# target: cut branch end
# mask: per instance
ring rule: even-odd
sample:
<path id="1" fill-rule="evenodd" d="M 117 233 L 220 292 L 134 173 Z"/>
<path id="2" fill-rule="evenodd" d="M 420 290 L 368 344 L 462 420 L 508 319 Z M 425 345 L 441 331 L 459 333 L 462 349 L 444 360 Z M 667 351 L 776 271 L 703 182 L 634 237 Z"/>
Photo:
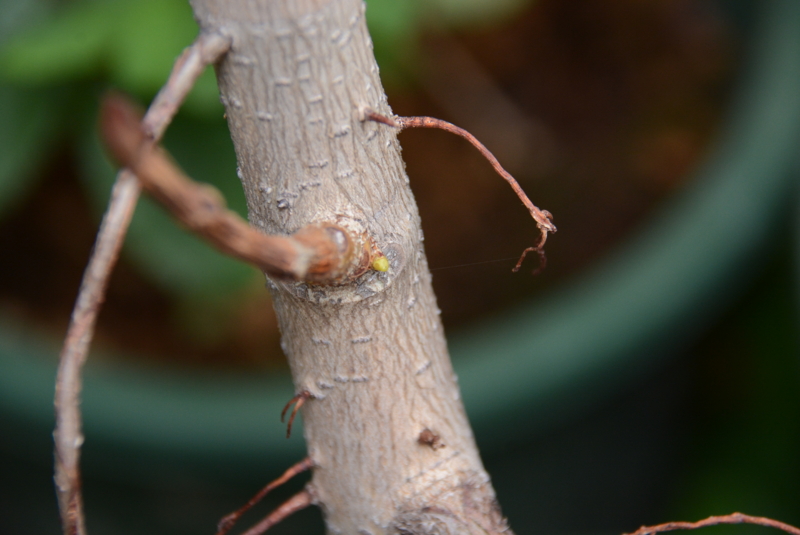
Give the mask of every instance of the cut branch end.
<path id="1" fill-rule="evenodd" d="M 222 195 L 211 186 L 196 183 L 184 174 L 162 149 L 157 146 L 140 125 L 138 110 L 128 99 L 119 94 L 111 94 L 103 102 L 100 122 L 103 136 L 110 153 L 120 164 L 133 170 L 139 178 L 144 189 L 164 205 L 186 227 L 207 240 L 220 251 L 251 264 L 277 278 L 324 284 L 343 284 L 353 280 L 370 268 L 372 256 L 370 240 L 332 222 L 324 222 L 307 225 L 291 236 L 266 235 L 253 228 L 236 214 L 227 209 Z"/>

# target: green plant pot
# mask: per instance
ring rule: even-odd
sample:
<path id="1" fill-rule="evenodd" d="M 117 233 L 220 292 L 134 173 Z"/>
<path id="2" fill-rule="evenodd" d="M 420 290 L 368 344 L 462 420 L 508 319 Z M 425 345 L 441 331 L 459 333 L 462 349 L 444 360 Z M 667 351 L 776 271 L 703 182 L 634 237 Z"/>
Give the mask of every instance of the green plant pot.
<path id="1" fill-rule="evenodd" d="M 591 271 L 547 297 L 493 319 L 473 331 L 452 336 L 451 347 L 464 399 L 478 438 L 487 449 L 586 406 L 658 365 L 675 349 L 708 326 L 758 268 L 758 256 L 783 213 L 789 208 L 800 135 L 800 4 L 795 0 L 770 0 L 757 3 L 760 21 L 754 33 L 736 96 L 717 144 L 691 184 L 654 214 L 642 230 Z M 83 407 L 87 440 L 84 455 L 86 470 L 144 478 L 166 466 L 195 468 L 260 480 L 304 455 L 300 430 L 288 441 L 277 416 L 293 392 L 289 377 L 220 376 L 120 363 L 120 359 L 91 359 L 86 374 Z M 23 331 L 7 317 L 0 328 L 0 415 L 17 438 L 13 441 L 20 454 L 49 459 L 53 421 L 52 401 L 58 341 L 46 341 L 36 333 Z"/>

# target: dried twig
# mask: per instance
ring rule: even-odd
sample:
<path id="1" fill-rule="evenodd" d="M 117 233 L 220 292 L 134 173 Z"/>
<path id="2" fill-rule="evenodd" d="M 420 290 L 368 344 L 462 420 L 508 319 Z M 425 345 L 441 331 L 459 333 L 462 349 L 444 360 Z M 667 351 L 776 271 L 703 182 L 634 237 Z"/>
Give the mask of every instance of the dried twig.
<path id="1" fill-rule="evenodd" d="M 643 526 L 634 532 L 626 535 L 651 535 L 657 533 L 679 530 L 691 530 L 711 526 L 726 524 L 750 524 L 768 527 L 775 528 L 794 535 L 800 535 L 800 528 L 795 527 L 776 520 L 764 517 L 757 517 L 737 512 L 728 515 L 714 516 L 695 522 L 672 522 L 651 526 Z"/>
<path id="2" fill-rule="evenodd" d="M 365 236 L 358 236 L 333 222 L 308 225 L 289 237 L 264 234 L 255 229 L 235 213 L 227 209 L 220 193 L 210 186 L 197 183 L 182 173 L 166 153 L 146 138 L 139 125 L 138 115 L 133 105 L 121 95 L 111 95 L 104 100 L 101 116 L 101 125 L 107 146 L 117 160 L 135 172 L 144 188 L 188 228 L 208 241 L 222 252 L 251 264 L 275 277 L 321 283 L 343 283 L 363 273 L 371 264 L 372 246 Z"/>
<path id="3" fill-rule="evenodd" d="M 260 535 L 278 523 L 292 514 L 313 504 L 313 498 L 310 492 L 306 488 L 287 500 L 271 513 L 254 526 L 241 535 Z"/>
<path id="4" fill-rule="evenodd" d="M 79 466 L 80 448 L 83 442 L 81 414 L 80 410 L 81 372 L 93 334 L 96 318 L 103 300 L 109 277 L 117 258 L 140 191 L 136 178 L 128 169 L 122 169 L 117 176 L 109 205 L 100 227 L 91 258 L 85 272 L 60 357 L 55 396 L 56 428 L 54 432 L 55 448 L 55 480 L 64 535 L 85 535 Z M 230 39 L 217 34 L 202 34 L 178 59 L 167 83 L 155 99 L 143 121 L 142 127 L 151 139 L 159 139 L 197 78 L 208 64 L 213 63 L 227 51 L 230 45 Z"/>
<path id="5" fill-rule="evenodd" d="M 287 426 L 287 432 L 286 437 L 290 439 L 291 433 L 292 425 L 297 413 L 307 400 L 312 397 L 311 393 L 307 390 L 303 390 L 288 401 L 281 413 L 281 422 L 283 422 L 286 414 L 290 406 L 294 403 L 294 407 L 291 413 Z"/>
<path id="6" fill-rule="evenodd" d="M 515 273 L 519 271 L 526 257 L 529 252 L 536 252 L 539 259 L 539 266 L 531 273 L 534 275 L 541 273 L 545 268 L 547 264 L 547 258 L 543 248 L 546 237 L 544 235 L 537 246 L 526 248 L 523 252 L 514 268 L 511 270 Z"/>
<path id="7" fill-rule="evenodd" d="M 313 467 L 313 463 L 308 456 L 285 471 L 280 477 L 273 481 L 263 488 L 248 501 L 244 506 L 230 514 L 222 518 L 218 524 L 218 530 L 216 535 L 224 535 L 229 531 L 242 515 L 256 504 L 270 492 L 276 488 L 282 485 L 297 475 L 306 471 Z"/>
<path id="8" fill-rule="evenodd" d="M 546 264 L 546 259 L 543 248 L 549 233 L 555 233 L 557 229 L 552 221 L 552 214 L 545 210 L 541 210 L 532 203 L 514 177 L 503 168 L 497 159 L 480 141 L 467 131 L 446 121 L 430 117 L 421 116 L 415 117 L 399 117 L 391 118 L 380 114 L 370 109 L 364 109 L 363 114 L 365 119 L 377 122 L 400 129 L 411 128 L 435 128 L 442 129 L 460 136 L 470 142 L 487 159 L 498 174 L 505 179 L 529 211 L 541 233 L 541 240 L 537 246 L 527 248 L 523 253 L 517 265 L 513 271 L 518 271 L 527 253 L 531 251 L 536 251 L 540 259 L 540 265 L 534 273 L 540 272 Z"/>

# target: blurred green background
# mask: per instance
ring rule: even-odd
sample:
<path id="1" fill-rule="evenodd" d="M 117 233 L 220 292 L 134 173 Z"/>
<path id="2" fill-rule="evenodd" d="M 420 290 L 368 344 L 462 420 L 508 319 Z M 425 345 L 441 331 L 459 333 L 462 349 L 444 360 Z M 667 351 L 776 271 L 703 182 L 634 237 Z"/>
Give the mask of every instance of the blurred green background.
<path id="1" fill-rule="evenodd" d="M 509 273 L 520 251 L 536 239 L 535 228 L 504 184 L 465 142 L 438 132 L 408 132 L 401 137 L 410 177 L 419 202 L 434 281 L 471 419 L 505 513 L 517 533 L 620 533 L 647 524 L 741 511 L 800 524 L 797 274 L 797 217 L 798 75 L 800 15 L 795 1 L 734 1 L 368 0 L 368 19 L 390 104 L 398 114 L 438 116 L 470 129 L 492 149 L 538 205 L 553 212 L 560 232 L 548 242 L 549 266 L 541 277 Z M 262 275 L 217 254 L 176 226 L 159 207 L 141 200 L 101 317 L 87 380 L 87 440 L 84 457 L 88 528 L 95 533 L 211 533 L 216 522 L 303 452 L 300 434 L 285 442 L 275 408 L 292 395 Z M 174 59 L 197 33 L 185 0 L 88 1 L 0 0 L 0 249 L 4 253 L 0 281 L 0 524 L 12 534 L 57 532 L 58 520 L 51 477 L 52 381 L 58 348 L 114 175 L 95 135 L 97 103 L 107 89 L 117 87 L 148 103 L 166 78 Z M 165 145 L 192 177 L 220 188 L 232 208 L 246 215 L 234 157 L 211 71 L 205 73 L 165 137 Z M 323 532 L 319 512 L 303 512 L 273 530 L 277 533 Z M 272 505 L 298 487 L 298 481 L 274 496 Z"/>

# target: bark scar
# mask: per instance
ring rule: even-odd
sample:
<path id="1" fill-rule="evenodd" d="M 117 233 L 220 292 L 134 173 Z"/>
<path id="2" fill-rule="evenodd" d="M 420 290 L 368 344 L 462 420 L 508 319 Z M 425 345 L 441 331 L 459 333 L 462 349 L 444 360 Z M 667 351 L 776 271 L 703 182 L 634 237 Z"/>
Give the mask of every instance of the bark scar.
<path id="1" fill-rule="evenodd" d="M 423 429 L 418 438 L 418 442 L 423 445 L 426 445 L 430 447 L 435 451 L 442 448 L 447 447 L 442 441 L 440 436 L 436 434 L 428 428 Z"/>

